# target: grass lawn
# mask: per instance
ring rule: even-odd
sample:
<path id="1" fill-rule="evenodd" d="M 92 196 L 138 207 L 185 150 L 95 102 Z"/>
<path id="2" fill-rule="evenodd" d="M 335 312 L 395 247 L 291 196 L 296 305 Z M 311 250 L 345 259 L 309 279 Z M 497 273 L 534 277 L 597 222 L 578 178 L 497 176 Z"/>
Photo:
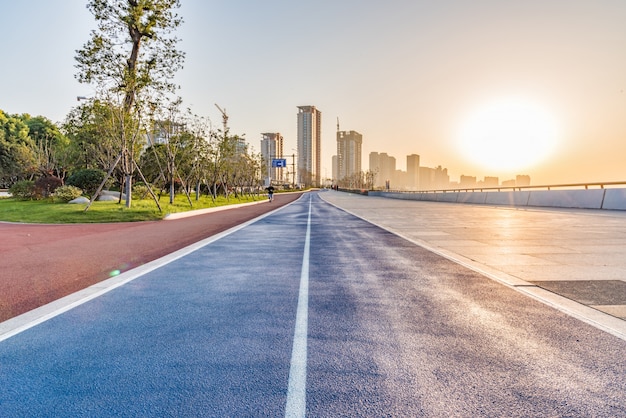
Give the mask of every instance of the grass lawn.
<path id="1" fill-rule="evenodd" d="M 0 221 L 13 222 L 58 224 L 67 223 L 96 223 L 119 222 L 131 222 L 163 219 L 168 214 L 227 205 L 252 202 L 266 199 L 265 195 L 253 196 L 241 196 L 237 198 L 231 196 L 228 200 L 223 196 L 219 196 L 214 203 L 209 196 L 201 196 L 197 202 L 195 196 L 191 196 L 193 206 L 190 206 L 185 194 L 177 195 L 173 204 L 169 204 L 169 196 L 163 196 L 159 201 L 162 209 L 160 213 L 153 199 L 133 200 L 131 209 L 127 209 L 123 200 L 120 205 L 116 202 L 94 202 L 88 211 L 84 210 L 87 205 L 79 204 L 68 204 L 49 200 L 33 201 L 22 201 L 11 198 L 0 198 Z"/>

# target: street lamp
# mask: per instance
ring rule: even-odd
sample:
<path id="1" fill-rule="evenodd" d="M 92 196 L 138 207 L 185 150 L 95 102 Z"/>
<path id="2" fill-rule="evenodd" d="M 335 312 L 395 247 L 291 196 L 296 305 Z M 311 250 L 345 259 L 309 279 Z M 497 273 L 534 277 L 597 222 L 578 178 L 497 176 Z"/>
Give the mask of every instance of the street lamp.
<path id="1" fill-rule="evenodd" d="M 293 149 L 291 150 L 295 153 L 292 154 L 292 188 L 295 189 L 295 180 L 296 176 L 295 163 L 295 158 L 297 151 L 298 150 Z"/>

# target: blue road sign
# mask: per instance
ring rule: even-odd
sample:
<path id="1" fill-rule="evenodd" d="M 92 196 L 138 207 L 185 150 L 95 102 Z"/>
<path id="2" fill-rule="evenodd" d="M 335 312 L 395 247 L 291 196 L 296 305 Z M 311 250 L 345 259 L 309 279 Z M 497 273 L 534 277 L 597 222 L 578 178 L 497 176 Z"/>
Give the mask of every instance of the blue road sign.
<path id="1" fill-rule="evenodd" d="M 286 159 L 272 159 L 272 167 L 285 167 L 287 166 L 287 162 Z"/>

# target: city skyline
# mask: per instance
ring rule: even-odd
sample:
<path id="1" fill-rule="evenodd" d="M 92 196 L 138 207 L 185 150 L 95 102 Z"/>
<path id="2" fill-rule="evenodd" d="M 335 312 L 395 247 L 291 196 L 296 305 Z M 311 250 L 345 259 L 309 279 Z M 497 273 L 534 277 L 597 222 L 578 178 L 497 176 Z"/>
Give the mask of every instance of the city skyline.
<path id="1" fill-rule="evenodd" d="M 403 156 L 419 151 L 424 166 L 448 166 L 452 180 L 464 175 L 510 178 L 525 172 L 538 184 L 626 180 L 623 158 L 626 153 L 626 57 L 626 3 L 612 0 L 586 1 L 549 0 L 505 3 L 493 0 L 477 3 L 449 0 L 434 3 L 394 1 L 384 3 L 350 0 L 339 2 L 320 0 L 314 9 L 299 3 L 268 2 L 244 2 L 184 2 L 179 10 L 184 22 L 177 34 L 186 57 L 184 68 L 176 76 L 184 106 L 218 126 L 221 118 L 213 103 L 227 109 L 231 133 L 241 135 L 256 149 L 260 132 L 282 132 L 287 155 L 297 147 L 297 123 L 293 115 L 294 106 L 311 103 L 323 110 L 320 177 L 331 177 L 335 142 L 335 119 L 358 131 L 368 141 L 362 145 L 365 156 L 374 151 Z M 35 0 L 28 2 L 7 2 L 0 17 L 0 36 L 11 41 L 4 47 L 8 63 L 0 68 L 3 85 L 0 95 L 0 109 L 10 114 L 30 113 L 61 122 L 76 104 L 76 96 L 94 96 L 93 87 L 76 82 L 75 51 L 84 45 L 96 23 L 82 0 Z M 398 159 L 398 167 L 405 170 L 405 160 Z M 303 15 L 312 25 L 303 25 Z"/>

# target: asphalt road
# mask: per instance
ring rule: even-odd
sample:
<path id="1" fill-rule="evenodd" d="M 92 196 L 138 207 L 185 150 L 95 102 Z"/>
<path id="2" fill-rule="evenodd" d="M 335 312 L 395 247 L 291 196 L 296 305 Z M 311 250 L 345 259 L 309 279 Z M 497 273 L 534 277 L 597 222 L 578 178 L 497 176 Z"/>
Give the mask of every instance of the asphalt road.
<path id="1" fill-rule="evenodd" d="M 296 202 L 202 246 L 113 290 L 0 342 L 0 416 L 302 416 L 434 416 L 526 416 L 626 416 L 626 346 L 625 342 L 332 206 L 311 192 Z"/>

